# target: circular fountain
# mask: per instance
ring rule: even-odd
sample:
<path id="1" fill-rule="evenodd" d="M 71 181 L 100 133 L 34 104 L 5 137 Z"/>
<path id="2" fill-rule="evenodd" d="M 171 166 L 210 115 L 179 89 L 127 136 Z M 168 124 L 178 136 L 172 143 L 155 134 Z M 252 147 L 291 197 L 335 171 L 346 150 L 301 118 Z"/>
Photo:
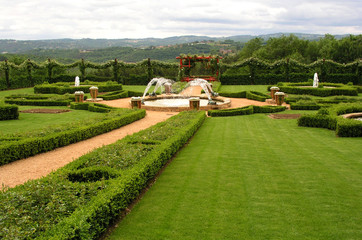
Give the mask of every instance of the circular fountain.
<path id="1" fill-rule="evenodd" d="M 200 99 L 198 109 L 204 110 L 219 109 L 229 108 L 231 104 L 230 99 L 218 96 L 218 94 L 212 90 L 212 85 L 205 80 L 199 78 L 189 82 L 181 92 L 177 94 L 172 91 L 172 86 L 175 82 L 173 80 L 162 78 L 153 78 L 148 84 L 144 92 L 142 99 L 142 108 L 147 110 L 160 111 L 184 111 L 190 109 L 190 98 L 192 102 L 192 99 L 196 97 Z M 164 94 L 157 95 L 157 91 L 160 87 L 162 93 L 162 88 L 164 88 L 166 93 Z M 157 84 L 154 89 L 147 97 L 148 92 L 150 88 L 153 84 Z M 205 94 L 201 94 L 201 90 L 203 90 Z"/>

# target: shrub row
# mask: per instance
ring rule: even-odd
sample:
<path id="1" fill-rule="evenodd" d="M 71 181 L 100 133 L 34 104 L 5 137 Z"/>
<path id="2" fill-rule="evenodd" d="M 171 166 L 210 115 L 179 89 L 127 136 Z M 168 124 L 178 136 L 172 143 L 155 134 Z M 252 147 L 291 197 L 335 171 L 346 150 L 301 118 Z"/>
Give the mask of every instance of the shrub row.
<path id="1" fill-rule="evenodd" d="M 287 108 L 284 106 L 255 106 L 251 105 L 244 107 L 231 109 L 217 110 L 210 110 L 208 111 L 208 115 L 212 117 L 227 116 L 247 115 L 250 115 L 256 113 L 267 113 L 280 112 L 285 110 Z"/>
<path id="2" fill-rule="evenodd" d="M 111 100 L 123 98 L 127 98 L 128 96 L 128 91 L 122 90 L 118 91 L 116 91 L 107 93 L 100 96 L 102 98 L 105 100 Z"/>
<path id="3" fill-rule="evenodd" d="M 311 127 L 328 128 L 326 129 L 336 130 L 336 135 L 342 137 L 362 137 L 362 121 L 359 121 L 351 119 L 346 119 L 342 117 L 337 117 L 340 115 L 357 112 L 362 112 L 362 103 L 344 104 L 346 103 L 333 106 L 327 109 L 323 108 L 320 109 L 317 114 L 303 115 L 298 120 L 298 126 Z"/>
<path id="4" fill-rule="evenodd" d="M 148 139 L 149 133 L 157 135 L 162 130 L 162 136 L 169 135 L 165 140 L 156 140 L 151 149 L 133 168 L 128 170 L 123 176 L 110 181 L 111 183 L 85 206 L 78 209 L 70 216 L 60 221 L 54 228 L 50 229 L 37 239 L 50 239 L 55 236 L 59 239 L 69 239 L 73 238 L 82 239 L 95 239 L 101 234 L 112 220 L 118 215 L 120 210 L 125 209 L 132 200 L 137 197 L 141 190 L 146 186 L 148 181 L 153 178 L 166 162 L 182 147 L 201 125 L 205 119 L 205 115 L 202 111 L 197 113 L 183 112 L 180 116 L 176 116 L 172 119 L 168 120 L 168 126 L 162 129 L 162 124 L 123 140 L 132 145 L 142 143 L 145 138 Z M 173 120 L 178 118 L 183 118 L 183 127 L 175 127 Z M 79 163 L 75 163 L 73 166 L 69 166 L 69 169 L 79 169 Z M 88 159 L 82 159 L 84 164 Z M 181 124 L 176 122 L 176 126 Z M 178 128 L 175 132 L 174 128 Z"/>
<path id="5" fill-rule="evenodd" d="M 242 91 L 240 92 L 219 92 L 219 95 L 224 97 L 237 98 L 246 98 L 246 91 Z"/>
<path id="6" fill-rule="evenodd" d="M 85 102 L 81 103 L 73 102 L 70 104 L 70 108 L 72 109 L 81 110 L 87 110 L 92 112 L 96 112 L 105 113 L 110 112 L 110 111 L 115 108 L 102 104 L 98 103 Z"/>
<path id="7" fill-rule="evenodd" d="M 0 166 L 8 163 L 14 161 L 38 154 L 38 153 L 45 152 L 64 146 L 87 139 L 123 126 L 142 118 L 146 115 L 144 110 L 134 110 L 121 116 L 94 124 L 66 131 L 55 133 L 41 137 L 31 138 L 21 140 L 0 146 L 0 155 L 1 156 Z"/>
<path id="8" fill-rule="evenodd" d="M 278 82 L 285 81 L 287 80 L 285 75 L 283 74 L 276 74 L 270 73 L 268 74 L 257 74 L 257 75 L 253 77 L 248 74 L 222 74 L 220 77 L 220 82 L 224 85 L 260 85 L 277 84 Z M 294 82 L 300 82 L 312 77 L 312 75 L 307 73 L 291 73 L 289 76 L 289 81 Z"/>
<path id="9" fill-rule="evenodd" d="M 1 229 L 0 238 L 9 239 L 97 239 L 111 222 L 119 215 L 121 210 L 125 209 L 132 200 L 138 196 L 140 192 L 162 167 L 188 140 L 201 125 L 206 117 L 204 112 L 189 111 L 180 113 L 166 121 L 109 145 L 95 150 L 42 179 L 30 181 L 21 186 L 2 192 L 0 196 L 0 209 L 12 209 L 12 211 L 0 211 L 0 225 Z"/>
<path id="10" fill-rule="evenodd" d="M 354 96 L 358 96 L 358 92 L 357 89 L 352 87 L 343 85 L 341 88 L 338 83 L 337 87 L 333 88 L 325 88 L 303 87 L 299 87 L 295 85 L 288 84 L 284 84 L 282 85 L 277 85 L 280 89 L 280 91 L 291 94 L 308 95 L 320 96 L 322 97 L 340 95 Z M 325 86 L 331 86 L 331 84 L 325 84 Z"/>
<path id="11" fill-rule="evenodd" d="M 283 81 L 294 82 L 302 82 L 313 77 L 313 74 L 307 73 L 289 73 L 288 77 L 284 74 L 275 74 L 271 73 L 267 74 L 259 74 L 252 76 L 249 74 L 226 74 L 228 73 L 220 75 L 220 82 L 224 85 L 261 85 L 276 84 Z M 360 84 L 358 75 L 354 74 L 328 74 L 325 82 L 336 83 L 341 83 L 346 84 L 350 82 L 354 84 Z"/>
<path id="12" fill-rule="evenodd" d="M 44 84 L 40 85 L 36 85 L 34 88 L 34 93 L 51 94 L 61 94 L 70 93 L 72 94 L 77 91 L 83 91 L 84 93 L 88 93 L 90 92 L 89 88 L 91 87 L 89 86 L 81 85 L 77 87 L 60 86 L 56 84 Z M 102 83 L 97 85 L 98 89 L 98 92 L 108 92 L 122 90 L 122 85 L 120 84 L 106 84 Z"/>
<path id="13" fill-rule="evenodd" d="M 71 100 L 36 100 L 18 99 L 5 99 L 5 103 L 11 104 L 22 105 L 41 106 L 67 106 L 70 104 Z"/>
<path id="14" fill-rule="evenodd" d="M 266 99 L 270 99 L 271 97 L 269 95 L 254 91 L 247 91 L 246 94 L 246 98 L 249 99 L 258 101 L 265 102 Z"/>
<path id="15" fill-rule="evenodd" d="M 242 91 L 240 92 L 219 92 L 219 95 L 224 97 L 239 98 L 245 98 L 258 101 L 265 102 L 265 100 L 271 98 L 269 95 L 265 94 L 255 91 Z"/>
<path id="16" fill-rule="evenodd" d="M 0 120 L 9 120 L 18 119 L 19 115 L 18 108 L 18 106 L 10 105 L 4 105 L 0 104 Z"/>
<path id="17" fill-rule="evenodd" d="M 317 102 L 313 100 L 300 100 L 296 102 L 291 102 L 290 105 L 291 110 L 317 110 L 321 108 L 321 105 L 317 104 Z"/>

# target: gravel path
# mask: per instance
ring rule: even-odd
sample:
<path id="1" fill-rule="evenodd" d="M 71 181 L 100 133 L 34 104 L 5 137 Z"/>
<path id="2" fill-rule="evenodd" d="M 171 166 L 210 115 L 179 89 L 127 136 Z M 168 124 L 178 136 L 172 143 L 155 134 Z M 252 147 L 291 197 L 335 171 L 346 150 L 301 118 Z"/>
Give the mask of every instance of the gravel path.
<path id="1" fill-rule="evenodd" d="M 70 145 L 31 157 L 13 162 L 0 167 L 0 190 L 4 187 L 13 187 L 32 179 L 37 179 L 42 177 L 63 166 L 85 154 L 97 148 L 113 143 L 126 136 L 147 128 L 159 122 L 163 121 L 176 114 L 175 112 L 163 112 L 147 111 L 146 117 L 133 123 L 107 133 Z M 268 103 L 244 99 L 231 98 L 231 108 L 241 107 L 251 105 L 268 105 Z M 126 108 L 130 108 L 130 98 L 122 99 L 107 101 L 103 101 L 102 103 L 115 107 Z M 201 91 L 201 89 L 197 89 L 197 91 Z"/>
<path id="2" fill-rule="evenodd" d="M 165 120 L 172 116 L 178 114 L 173 112 L 154 112 L 148 111 L 145 118 L 142 119 L 120 128 L 112 131 L 80 142 L 56 149 L 52 151 L 40 154 L 24 159 L 13 162 L 0 167 L 0 189 L 4 186 L 11 187 L 21 184 L 31 179 L 38 179 L 63 166 L 85 154 L 97 148 L 113 143 L 126 136 L 147 128 L 157 123 Z M 116 101 L 110 101 L 110 105 L 117 106 L 125 103 L 122 101 L 119 105 Z"/>

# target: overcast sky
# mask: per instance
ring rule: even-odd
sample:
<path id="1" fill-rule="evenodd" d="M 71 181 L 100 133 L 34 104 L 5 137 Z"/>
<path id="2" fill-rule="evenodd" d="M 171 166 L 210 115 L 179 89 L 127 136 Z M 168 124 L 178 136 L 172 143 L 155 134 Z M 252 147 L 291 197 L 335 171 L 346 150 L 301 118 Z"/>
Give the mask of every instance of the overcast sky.
<path id="1" fill-rule="evenodd" d="M 186 35 L 229 36 L 236 35 L 255 35 L 282 32 L 294 33 L 345 34 L 362 34 L 362 0 L 252 0 L 248 1 L 240 0 L 120 0 L 6 0 L 0 0 L 1 5 L 0 22 L 0 39 L 14 39 L 23 40 L 67 38 L 138 38 L 155 37 L 159 38 Z"/>

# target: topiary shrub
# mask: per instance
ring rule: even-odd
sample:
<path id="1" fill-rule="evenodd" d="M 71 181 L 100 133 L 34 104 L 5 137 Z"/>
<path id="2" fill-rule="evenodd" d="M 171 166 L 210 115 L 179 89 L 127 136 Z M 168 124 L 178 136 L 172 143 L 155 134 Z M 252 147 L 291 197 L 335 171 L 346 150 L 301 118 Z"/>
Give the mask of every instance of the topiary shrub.
<path id="1" fill-rule="evenodd" d="M 14 105 L 0 104 L 0 120 L 11 120 L 18 119 L 19 117 L 18 106 Z"/>

